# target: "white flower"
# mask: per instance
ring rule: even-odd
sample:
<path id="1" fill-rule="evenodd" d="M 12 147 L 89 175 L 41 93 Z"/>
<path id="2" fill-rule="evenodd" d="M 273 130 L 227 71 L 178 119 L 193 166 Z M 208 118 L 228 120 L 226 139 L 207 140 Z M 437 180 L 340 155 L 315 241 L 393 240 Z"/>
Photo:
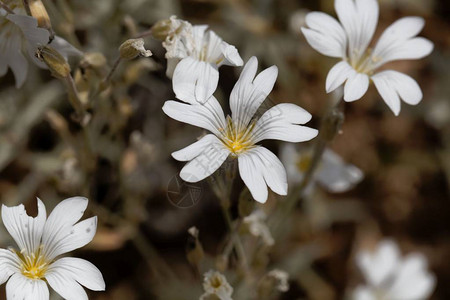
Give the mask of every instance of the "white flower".
<path id="1" fill-rule="evenodd" d="M 205 292 L 200 298 L 200 300 L 212 299 L 217 298 L 221 300 L 232 300 L 231 296 L 233 292 L 233 288 L 231 286 L 227 281 L 224 275 L 216 271 L 211 270 L 204 274 L 204 278 L 203 287 Z"/>
<path id="2" fill-rule="evenodd" d="M 338 193 L 348 191 L 361 181 L 364 176 L 362 171 L 355 166 L 345 163 L 336 153 L 329 149 L 325 149 L 320 163 L 314 175 L 314 181 L 316 181 L 329 192 Z M 311 162 L 313 153 L 310 148 L 301 151 L 297 151 L 295 145 L 287 144 L 282 147 L 280 155 L 281 160 L 287 167 L 288 180 L 298 185 L 303 179 L 304 174 L 307 170 Z"/>
<path id="3" fill-rule="evenodd" d="M 434 288 L 436 281 L 435 276 L 428 271 L 427 260 L 422 254 L 416 253 L 412 253 L 402 258 L 400 252 L 396 243 L 390 240 L 385 240 L 380 242 L 377 248 L 372 252 L 366 251 L 362 251 L 357 254 L 356 261 L 367 283 L 367 286 L 359 286 L 353 291 L 352 298 L 356 300 L 376 300 L 380 299 L 389 300 L 408 300 L 427 299 L 431 294 Z"/>
<path id="4" fill-rule="evenodd" d="M 211 132 L 193 144 L 172 154 L 174 158 L 180 161 L 189 161 L 180 172 L 181 179 L 190 182 L 197 182 L 207 177 L 219 168 L 229 155 L 238 159 L 239 172 L 242 179 L 249 189 L 254 199 L 263 203 L 267 200 L 268 192 L 266 184 L 277 194 L 286 195 L 287 191 L 286 171 L 277 157 L 267 149 L 255 144 L 263 140 L 268 139 L 282 140 L 292 142 L 300 142 L 309 140 L 315 137 L 319 131 L 308 127 L 297 125 L 307 123 L 312 117 L 308 112 L 294 104 L 285 103 L 276 105 L 265 112 L 259 119 L 255 120 L 254 116 L 259 107 L 273 88 L 278 72 L 277 67 L 273 66 L 263 71 L 255 78 L 259 61 L 253 56 L 245 66 L 231 93 L 230 99 L 231 115 L 226 118 L 218 101 L 212 96 L 204 105 L 198 104 L 187 104 L 174 101 L 167 101 L 163 107 L 163 111 L 169 116 L 179 121 L 203 128 Z"/>
<path id="5" fill-rule="evenodd" d="M 90 290 L 101 291 L 105 289 L 105 284 L 101 273 L 94 265 L 83 259 L 67 257 L 56 259 L 61 255 L 84 246 L 91 241 L 95 234 L 97 223 L 97 217 L 90 218 L 75 224 L 82 216 L 87 206 L 88 202 L 87 198 L 75 197 L 64 200 L 56 206 L 47 219 L 46 210 L 42 201 L 38 198 L 38 215 L 34 218 L 27 215 L 23 205 L 12 207 L 2 206 L 2 220 L 7 230 L 18 245 L 19 249 L 0 249 L 0 285 L 7 281 L 6 289 L 7 299 L 37 299 L 42 300 L 49 299 L 49 292 L 47 283 L 59 294 L 64 298 L 70 300 L 89 299 L 81 284 Z"/>
<path id="6" fill-rule="evenodd" d="M 422 100 L 422 92 L 416 81 L 409 76 L 393 70 L 386 70 L 373 74 L 378 68 L 388 62 L 404 59 L 420 59 L 431 53 L 433 45 L 429 40 L 417 36 L 424 26 L 424 20 L 419 17 L 407 17 L 399 19 L 386 29 L 373 49 L 367 48 L 374 34 L 378 20 L 379 7 L 376 0 L 335 0 L 335 7 L 340 23 L 330 16 L 321 12 L 314 12 L 307 14 L 306 23 L 309 28 L 302 28 L 303 33 L 311 46 L 323 55 L 342 58 L 341 62 L 337 63 L 329 72 L 326 81 L 326 91 L 330 93 L 345 82 L 344 95 L 344 100 L 348 102 L 360 99 L 367 91 L 371 79 L 385 102 L 397 116 L 400 111 L 400 99 L 411 105 L 417 105 Z"/>
<path id="7" fill-rule="evenodd" d="M 265 213 L 261 209 L 257 209 L 247 216 L 243 218 L 243 224 L 247 225 L 248 230 L 253 236 L 257 237 L 261 237 L 265 245 L 270 246 L 274 245 L 275 242 L 268 227 L 265 223 L 267 217 Z"/>
<path id="8" fill-rule="evenodd" d="M 30 16 L 22 15 L 24 11 L 23 7 L 19 6 L 14 9 L 15 14 L 9 14 L 0 7 L 0 76 L 4 76 L 10 66 L 15 78 L 17 88 L 21 87 L 25 81 L 28 71 L 28 62 L 25 56 L 27 52 L 32 61 L 41 68 L 47 69 L 47 65 L 34 56 L 38 47 L 49 44 L 50 35 L 47 29 L 39 28 L 36 19 Z M 56 36 L 54 40 L 49 45 L 59 52 L 66 60 L 69 55 L 81 55 L 81 52 L 75 48 L 62 38 Z"/>
<path id="9" fill-rule="evenodd" d="M 170 78 L 173 72 L 173 89 L 178 99 L 189 103 L 193 103 L 197 101 L 203 103 L 209 99 L 217 88 L 219 77 L 218 67 L 222 65 L 238 66 L 242 66 L 243 62 L 236 48 L 225 42 L 211 30 L 207 30 L 207 25 L 192 26 L 189 22 L 178 20 L 174 17 L 170 18 L 171 30 L 163 44 L 167 51 L 166 56 L 168 63 L 167 74 Z"/>

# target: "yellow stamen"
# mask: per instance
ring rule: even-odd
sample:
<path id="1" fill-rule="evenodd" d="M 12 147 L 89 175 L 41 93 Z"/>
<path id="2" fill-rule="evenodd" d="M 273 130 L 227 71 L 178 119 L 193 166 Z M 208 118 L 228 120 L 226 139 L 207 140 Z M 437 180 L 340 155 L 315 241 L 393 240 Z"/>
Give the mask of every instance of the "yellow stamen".
<path id="1" fill-rule="evenodd" d="M 44 278 L 49 265 L 49 263 L 43 255 L 41 255 L 41 247 L 39 247 L 36 253 L 26 254 L 26 251 L 24 249 L 21 251 L 16 253 L 19 257 L 21 261 L 21 271 L 23 275 L 31 279 L 40 279 Z"/>
<path id="2" fill-rule="evenodd" d="M 227 120 L 227 126 L 223 131 L 223 135 L 222 140 L 225 145 L 230 151 L 234 155 L 236 156 L 245 151 L 249 149 L 254 145 L 251 139 L 251 133 L 254 127 L 254 121 L 249 126 L 244 129 L 239 131 L 235 126 L 232 119 L 228 115 Z"/>

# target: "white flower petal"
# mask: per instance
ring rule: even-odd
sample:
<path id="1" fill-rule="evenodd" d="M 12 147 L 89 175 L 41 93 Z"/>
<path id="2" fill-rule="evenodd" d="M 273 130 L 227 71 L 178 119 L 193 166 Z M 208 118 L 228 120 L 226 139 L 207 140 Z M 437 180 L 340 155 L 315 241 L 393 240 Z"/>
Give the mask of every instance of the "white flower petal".
<path id="1" fill-rule="evenodd" d="M 64 276 L 77 281 L 78 283 L 91 290 L 98 291 L 105 291 L 105 283 L 102 275 L 98 268 L 90 262 L 83 259 L 68 257 L 64 257 L 52 263 L 48 270 L 49 273 L 55 272 L 60 273 Z"/>
<path id="2" fill-rule="evenodd" d="M 182 149 L 172 153 L 172 157 L 179 161 L 189 161 L 193 159 L 199 155 L 212 143 L 217 141 L 218 140 L 216 136 L 212 134 L 204 135 L 201 139 L 194 143 Z"/>
<path id="3" fill-rule="evenodd" d="M 398 60 L 407 60 L 420 59 L 424 57 L 429 55 L 432 51 L 434 47 L 433 42 L 421 37 L 417 37 L 403 42 L 398 42 L 393 44 L 382 52 L 379 57 L 379 62 L 375 65 L 375 69 L 376 68 L 388 62 Z"/>
<path id="4" fill-rule="evenodd" d="M 27 215 L 23 204 L 12 207 L 8 207 L 2 204 L 2 220 L 7 230 L 16 242 L 20 249 L 20 251 L 25 250 L 29 254 L 34 253 L 40 244 L 46 220 L 46 213 L 45 206 L 39 198 L 37 202 L 38 211 L 38 215 L 34 218 Z"/>
<path id="5" fill-rule="evenodd" d="M 197 182 L 202 180 L 214 173 L 223 163 L 227 158 L 229 156 L 230 152 L 217 137 L 211 139 L 210 143 L 206 145 L 200 153 L 193 159 L 184 166 L 180 173 L 180 177 L 185 181 L 190 182 Z"/>
<path id="6" fill-rule="evenodd" d="M 6 287 L 6 294 L 8 300 L 24 300 L 22 299 L 31 300 L 49 300 L 49 291 L 46 283 L 42 280 L 36 280 L 30 279 L 26 277 L 19 273 L 15 273 L 8 281 Z"/>
<path id="7" fill-rule="evenodd" d="M 427 271 L 427 260 L 422 254 L 409 254 L 404 260 L 398 268 L 397 272 L 387 296 L 391 299 L 407 300 L 424 299 L 428 299 L 434 289 L 436 282 L 435 277 Z"/>
<path id="8" fill-rule="evenodd" d="M 348 78 L 344 88 L 344 99 L 346 102 L 350 102 L 358 100 L 365 94 L 368 89 L 369 85 L 369 78 L 366 74 L 356 73 L 356 72 Z"/>
<path id="9" fill-rule="evenodd" d="M 306 24 L 310 29 L 302 28 L 302 31 L 310 45 L 319 52 L 325 55 L 333 57 L 346 57 L 347 37 L 340 23 L 332 17 L 322 12 L 312 12 L 307 14 L 306 19 Z"/>
<path id="10" fill-rule="evenodd" d="M 416 105 L 422 100 L 423 96 L 421 89 L 417 82 L 411 77 L 405 74 L 395 71 L 383 71 L 385 72 L 389 72 L 389 76 L 391 80 L 391 84 L 396 87 L 395 88 L 401 99 L 405 102 L 411 105 Z"/>
<path id="11" fill-rule="evenodd" d="M 380 37 L 376 46 L 377 47 L 381 47 L 383 48 L 394 42 L 398 40 L 402 40 L 404 41 L 418 35 L 423 28 L 425 24 L 424 19 L 420 17 L 416 17 L 404 17 L 396 21 L 389 26 L 385 30 Z"/>
<path id="12" fill-rule="evenodd" d="M 46 274 L 45 278 L 50 286 L 62 297 L 67 300 L 88 300 L 88 297 L 85 291 L 82 287 L 76 280 L 71 277 L 70 271 L 66 270 L 62 268 L 52 268 L 50 267 Z"/>
<path id="13" fill-rule="evenodd" d="M 353 165 L 347 164 L 335 153 L 327 148 L 324 152 L 322 162 L 320 168 L 316 174 L 316 177 L 318 180 L 328 191 L 336 193 L 345 192 L 352 188 L 363 179 L 363 174 L 361 170 Z"/>
<path id="14" fill-rule="evenodd" d="M 377 0 L 356 0 L 356 8 L 359 20 L 357 27 L 359 34 L 358 39 L 356 43 L 357 47 L 361 53 L 361 56 L 365 52 L 375 32 L 378 21 L 379 11 L 379 6 Z"/>
<path id="15" fill-rule="evenodd" d="M 307 122 L 312 118 L 311 114 L 302 108 L 294 104 L 288 103 L 283 103 L 277 105 L 266 111 L 256 123 L 253 135 L 253 139 L 255 143 L 265 139 L 284 140 L 282 141 L 297 142 L 307 141 L 317 136 L 318 132 L 316 129 L 298 125 L 299 124 L 303 124 Z"/>
<path id="16" fill-rule="evenodd" d="M 17 254 L 9 250 L 4 249 L 0 249 L 0 285 L 4 283 L 12 274 L 20 272 L 20 268 L 21 262 Z"/>
<path id="17" fill-rule="evenodd" d="M 351 299 L 354 300 L 377 300 L 377 296 L 367 287 L 363 286 L 359 286 L 353 291 Z"/>
<path id="18" fill-rule="evenodd" d="M 207 52 L 203 55 L 205 55 L 205 60 L 214 64 L 219 65 L 222 60 L 223 62 L 222 45 L 223 41 L 214 31 L 210 30 L 208 31 L 207 31 L 205 35 L 205 39 L 203 49 L 199 47 L 199 52 L 202 52 L 200 53 Z"/>
<path id="19" fill-rule="evenodd" d="M 411 105 L 417 105 L 421 100 L 423 95 L 419 86 L 415 80 L 409 76 L 396 71 L 389 70 L 383 71 L 372 76 L 372 79 L 378 91 L 387 105 L 391 108 L 395 115 L 398 115 L 400 111 L 400 97 L 407 103 Z"/>
<path id="20" fill-rule="evenodd" d="M 208 102 L 203 105 L 191 105 L 169 100 L 165 102 L 162 109 L 168 116 L 178 121 L 193 125 L 208 130 L 216 135 L 220 136 L 221 132 L 226 126 L 225 116 L 221 107 L 217 100 L 213 97 L 211 97 Z"/>
<path id="21" fill-rule="evenodd" d="M 73 197 L 61 201 L 53 210 L 47 219 L 42 237 L 42 244 L 45 246 L 43 250 L 48 256 L 52 252 L 54 248 L 58 246 L 63 239 L 70 233 L 74 224 L 81 219 L 88 205 L 88 199 L 83 197 Z"/>
<path id="22" fill-rule="evenodd" d="M 269 67 L 261 72 L 255 77 L 258 65 L 257 57 L 252 57 L 246 64 L 230 95 L 230 106 L 233 119 L 239 128 L 243 128 L 248 125 L 251 119 L 262 103 L 270 93 L 275 83 L 278 74 L 278 70 L 276 66 Z"/>
<path id="23" fill-rule="evenodd" d="M 203 104 L 210 99 L 217 88 L 219 79 L 219 74 L 217 65 L 209 63 L 204 63 L 204 62 L 200 64 L 200 72 L 196 82 L 195 91 L 195 99 L 199 102 Z"/>
<path id="24" fill-rule="evenodd" d="M 222 63 L 225 65 L 236 66 L 241 66 L 243 65 L 243 61 L 236 48 L 236 47 L 225 42 L 223 42 L 221 46 L 223 55 L 225 59 L 226 60 Z"/>
<path id="25" fill-rule="evenodd" d="M 0 32 L 0 76 L 5 75 L 9 66 L 10 66 L 15 78 L 16 88 L 20 88 L 24 83 L 27 75 L 28 67 L 28 62 L 24 56 L 21 51 L 23 44 L 22 37 L 19 29 L 15 25 L 11 24 L 12 28 L 9 29 L 13 31 Z M 8 30 L 8 28 L 4 28 L 4 30 Z"/>
<path id="26" fill-rule="evenodd" d="M 385 102 L 393 112 L 396 116 L 399 115 L 401 104 L 400 99 L 393 86 L 389 82 L 389 77 L 382 72 L 371 77 L 379 93 Z"/>
<path id="27" fill-rule="evenodd" d="M 13 73 L 15 77 L 16 84 L 16 88 L 20 88 L 24 83 L 26 79 L 28 71 L 28 62 L 25 57 L 20 51 L 20 48 L 15 50 L 16 52 L 12 59 L 9 62 L 9 64 Z"/>
<path id="28" fill-rule="evenodd" d="M 259 158 L 252 155 L 250 151 L 242 154 L 238 157 L 239 172 L 240 176 L 245 184 L 249 190 L 253 198 L 257 201 L 261 203 L 266 203 L 268 196 L 268 190 L 266 184 L 264 180 L 263 171 L 261 168 Z"/>
<path id="29" fill-rule="evenodd" d="M 356 257 L 356 262 L 368 283 L 374 287 L 380 286 L 384 280 L 388 280 L 390 276 L 394 273 L 398 266 L 400 258 L 400 252 L 396 244 L 391 240 L 384 240 L 379 243 L 377 247 L 373 252 L 365 251 L 360 251 Z"/>
<path id="30" fill-rule="evenodd" d="M 9 14 L 6 18 L 15 24 L 20 28 L 24 35 L 28 43 L 36 47 L 38 46 L 45 45 L 49 42 L 50 33 L 46 29 L 38 27 L 38 24 L 36 19 L 30 16 L 23 15 L 17 14 Z"/>
<path id="31" fill-rule="evenodd" d="M 329 93 L 333 91 L 344 83 L 349 77 L 355 73 L 354 69 L 345 61 L 341 61 L 333 66 L 331 70 L 329 72 L 326 79 L 326 92 Z"/>
<path id="32" fill-rule="evenodd" d="M 398 20 L 392 24 L 383 32 L 374 49 L 373 56 L 379 58 L 380 62 L 375 66 L 379 66 L 390 60 L 399 59 L 418 58 L 425 56 L 431 52 L 433 47 L 432 43 L 428 41 L 419 40 L 419 42 L 415 41 L 411 45 L 410 40 L 418 34 L 423 28 L 425 23 L 423 18 L 419 17 L 406 17 Z M 409 49 L 407 48 L 412 46 L 419 48 Z M 403 58 L 402 55 L 408 55 L 407 57 Z"/>
<path id="33" fill-rule="evenodd" d="M 95 235 L 97 227 L 97 218 L 98 217 L 94 216 L 78 223 L 71 227 L 70 231 L 67 232 L 64 227 L 61 229 L 65 234 L 62 239 L 53 241 L 49 244 L 45 244 L 44 252 L 49 259 L 53 259 L 58 256 L 65 253 L 69 252 L 82 247 L 89 243 Z M 63 235 L 59 233 L 58 238 L 59 238 Z"/>
<path id="34" fill-rule="evenodd" d="M 266 202 L 268 195 L 266 184 L 276 193 L 280 195 L 287 195 L 287 183 L 286 172 L 284 167 L 276 156 L 266 148 L 259 146 L 257 146 L 239 155 L 238 160 L 240 176 L 250 191 L 254 199 L 259 202 L 262 203 Z"/>
<path id="35" fill-rule="evenodd" d="M 343 57 L 341 48 L 341 44 L 337 43 L 336 41 L 325 35 L 314 30 L 302 27 L 301 30 L 307 41 L 310 46 L 317 51 L 322 54 L 326 56 L 335 57 L 339 57 L 339 58 Z"/>
<path id="36" fill-rule="evenodd" d="M 354 0 L 335 0 L 335 8 L 340 21 L 344 28 L 348 36 L 349 48 L 348 52 L 352 60 L 358 60 L 364 53 L 374 34 L 378 19 L 379 8 L 376 0 L 356 0 L 356 4 Z"/>
<path id="37" fill-rule="evenodd" d="M 175 68 L 173 76 L 173 89 L 177 98 L 185 102 L 193 104 L 198 103 L 196 102 L 204 103 L 211 97 L 217 87 L 219 76 L 217 67 L 207 62 L 197 60 L 191 57 L 186 57 L 179 62 Z"/>

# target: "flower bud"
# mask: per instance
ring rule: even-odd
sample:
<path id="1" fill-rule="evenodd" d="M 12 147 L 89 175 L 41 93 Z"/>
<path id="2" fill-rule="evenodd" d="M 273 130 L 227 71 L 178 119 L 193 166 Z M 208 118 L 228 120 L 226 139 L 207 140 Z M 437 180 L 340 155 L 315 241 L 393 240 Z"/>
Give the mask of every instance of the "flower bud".
<path id="1" fill-rule="evenodd" d="M 37 19 L 38 25 L 39 27 L 47 29 L 51 31 L 52 29 L 50 18 L 44 5 L 41 0 L 28 0 L 28 5 L 31 15 L 32 16 Z"/>
<path id="2" fill-rule="evenodd" d="M 204 251 L 202 246 L 199 240 L 199 232 L 197 228 L 195 227 L 191 227 L 188 231 L 189 235 L 188 238 L 188 242 L 186 248 L 188 261 L 194 266 L 199 266 L 204 257 Z"/>
<path id="3" fill-rule="evenodd" d="M 169 34 L 171 30 L 171 19 L 164 19 L 166 20 L 161 20 L 151 27 L 152 36 L 157 39 L 163 41 L 166 39 Z"/>
<path id="4" fill-rule="evenodd" d="M 53 48 L 49 46 L 44 46 L 37 49 L 36 53 L 36 57 L 47 65 L 51 72 L 54 77 L 61 78 L 67 78 L 69 75 L 71 70 L 69 65 L 63 56 Z"/>
<path id="5" fill-rule="evenodd" d="M 119 47 L 120 57 L 123 59 L 130 60 L 135 58 L 140 55 L 146 57 L 148 57 L 152 55 L 152 51 L 144 49 L 144 41 L 141 37 L 137 39 L 130 39 L 126 41 Z"/>
<path id="6" fill-rule="evenodd" d="M 158 21 L 155 25 L 153 25 L 151 29 L 152 35 L 155 38 L 162 41 L 166 41 L 167 39 L 183 30 L 183 28 L 190 27 L 191 25 L 187 22 L 179 19 L 175 16 L 171 16 L 170 19 L 166 19 Z"/>

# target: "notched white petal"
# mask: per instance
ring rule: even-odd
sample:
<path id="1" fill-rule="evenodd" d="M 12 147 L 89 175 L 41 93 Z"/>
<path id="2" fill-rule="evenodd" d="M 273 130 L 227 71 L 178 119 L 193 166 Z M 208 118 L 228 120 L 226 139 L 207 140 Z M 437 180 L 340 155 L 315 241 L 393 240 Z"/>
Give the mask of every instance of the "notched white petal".
<path id="1" fill-rule="evenodd" d="M 22 252 L 23 250 L 30 254 L 32 253 L 39 247 L 46 220 L 46 213 L 45 206 L 39 198 L 37 202 L 38 210 L 38 215 L 34 218 L 27 215 L 24 205 L 22 204 L 12 207 L 8 207 L 2 204 L 2 220 L 7 230 L 16 242 Z"/>

